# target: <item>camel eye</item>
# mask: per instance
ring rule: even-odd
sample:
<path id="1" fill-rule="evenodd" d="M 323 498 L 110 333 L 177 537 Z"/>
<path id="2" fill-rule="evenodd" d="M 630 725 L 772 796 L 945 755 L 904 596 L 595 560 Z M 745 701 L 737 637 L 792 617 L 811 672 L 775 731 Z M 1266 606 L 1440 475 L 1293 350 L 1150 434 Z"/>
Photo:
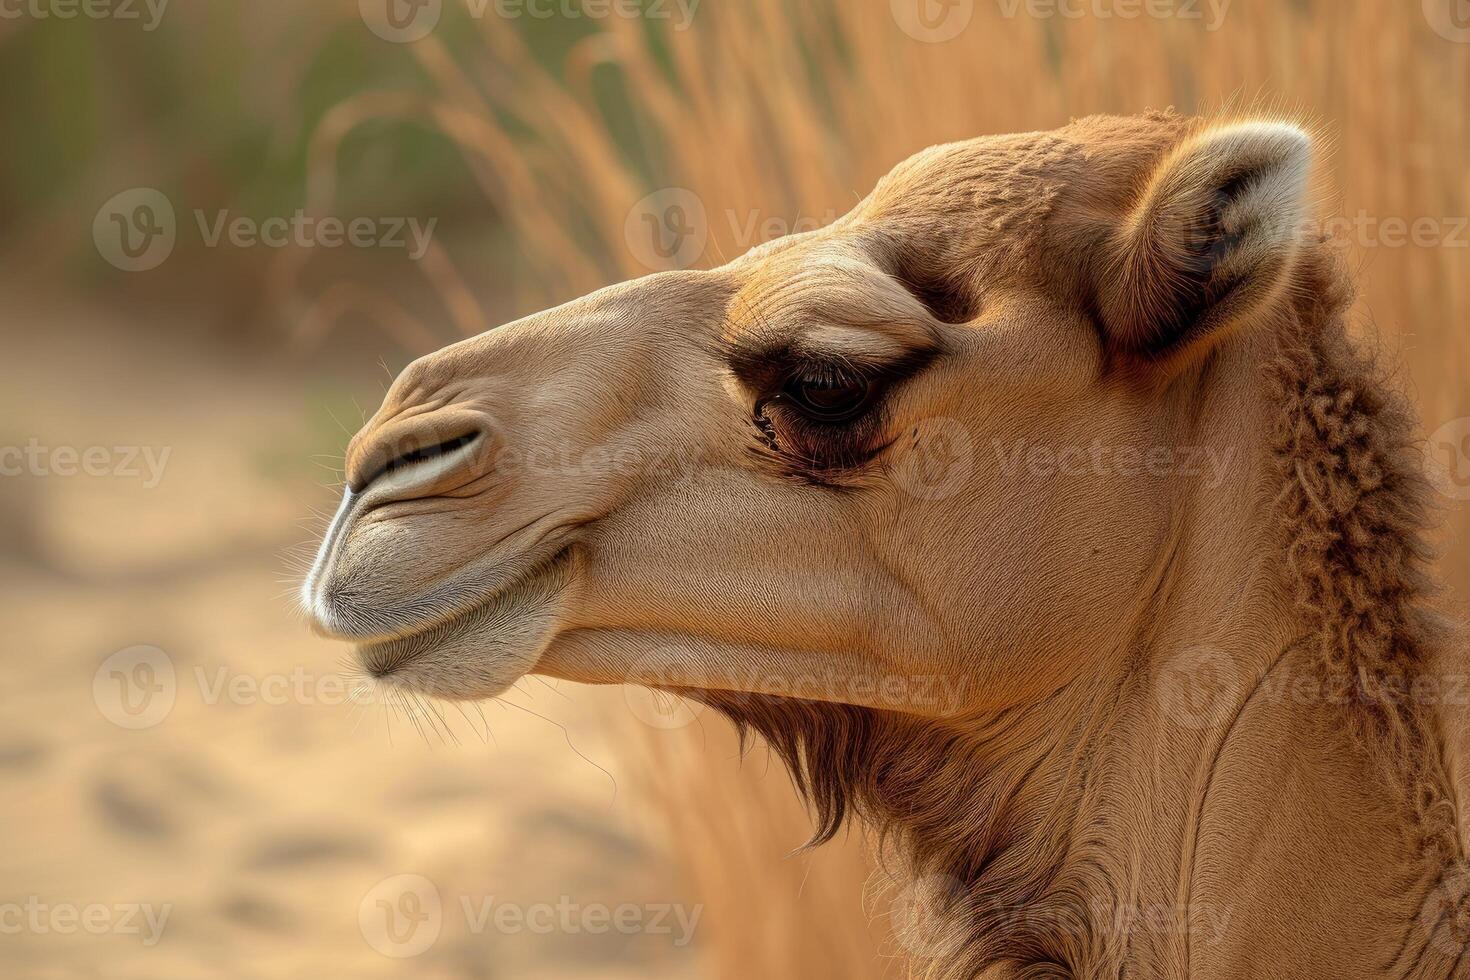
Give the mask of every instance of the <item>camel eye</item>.
<path id="1" fill-rule="evenodd" d="M 819 375 L 798 377 L 787 383 L 783 393 L 787 400 L 814 422 L 839 423 L 849 421 L 860 415 L 871 404 L 877 386 L 872 379 L 850 376 L 835 372 L 825 372 Z"/>

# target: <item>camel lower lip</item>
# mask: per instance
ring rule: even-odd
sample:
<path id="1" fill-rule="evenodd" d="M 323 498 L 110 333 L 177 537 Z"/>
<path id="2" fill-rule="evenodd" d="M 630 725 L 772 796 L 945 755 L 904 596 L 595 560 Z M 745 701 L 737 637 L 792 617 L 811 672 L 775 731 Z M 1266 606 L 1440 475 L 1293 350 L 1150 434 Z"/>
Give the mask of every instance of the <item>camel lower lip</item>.
<path id="1" fill-rule="evenodd" d="M 365 670 L 376 679 L 385 680 L 403 673 L 432 652 L 468 639 L 481 638 L 487 643 L 494 641 L 497 628 L 513 622 L 554 598 L 562 587 L 557 580 L 571 549 L 570 544 L 534 565 L 486 599 L 446 620 L 405 636 L 358 646 L 355 654 Z"/>

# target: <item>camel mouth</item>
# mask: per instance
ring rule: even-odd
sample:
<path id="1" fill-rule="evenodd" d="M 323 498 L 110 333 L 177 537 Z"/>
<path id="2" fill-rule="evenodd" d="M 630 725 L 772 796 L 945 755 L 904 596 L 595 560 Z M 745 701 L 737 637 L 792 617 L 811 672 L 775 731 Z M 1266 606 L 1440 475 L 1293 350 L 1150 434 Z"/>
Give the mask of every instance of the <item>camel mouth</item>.
<path id="1" fill-rule="evenodd" d="M 451 615 L 389 639 L 357 644 L 354 653 L 362 669 L 374 682 L 451 700 L 474 699 L 497 694 L 532 668 L 549 639 L 557 605 L 567 589 L 574 545 L 568 543 L 529 565 L 492 594 Z"/>

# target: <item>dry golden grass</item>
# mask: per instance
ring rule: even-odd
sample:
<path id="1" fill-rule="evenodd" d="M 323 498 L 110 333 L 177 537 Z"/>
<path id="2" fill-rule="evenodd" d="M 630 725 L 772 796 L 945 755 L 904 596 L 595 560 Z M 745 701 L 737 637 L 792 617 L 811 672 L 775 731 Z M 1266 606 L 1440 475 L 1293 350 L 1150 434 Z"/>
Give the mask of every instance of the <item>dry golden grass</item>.
<path id="1" fill-rule="evenodd" d="M 360 119 L 382 114 L 428 118 L 459 143 L 478 184 L 504 215 L 525 258 L 510 305 L 525 312 L 620 278 L 650 272 L 624 238 L 625 222 L 639 200 L 660 187 L 685 187 L 706 211 L 709 240 L 700 263 L 714 265 L 776 231 L 842 214 L 894 163 L 925 145 L 987 133 L 1050 128 L 1080 115 L 1173 106 L 1185 113 L 1260 110 L 1305 118 L 1323 137 L 1323 213 L 1383 221 L 1428 219 L 1462 246 L 1372 243 L 1373 227 L 1362 222 L 1348 237 L 1362 283 L 1360 320 L 1411 372 L 1429 431 L 1470 411 L 1464 380 L 1470 376 L 1470 235 L 1455 219 L 1470 214 L 1467 168 L 1470 47 L 1437 34 L 1418 0 L 1234 0 L 1216 31 L 1197 19 L 1031 17 L 998 0 L 976 2 L 968 28 L 948 43 L 921 43 L 899 28 L 888 0 L 809 3 L 747 0 L 702 4 L 687 32 L 612 16 L 572 51 L 561 75 L 548 70 L 501 20 L 479 20 L 486 57 L 467 56 L 432 37 L 410 48 L 431 82 L 423 94 L 365 96 L 329 117 L 315 156 L 318 172 L 329 172 L 333 141 Z M 854 843 L 824 857 L 802 889 L 805 859 L 781 857 L 803 837 L 803 818 L 781 779 L 764 778 L 759 754 L 737 772 L 728 733 L 708 718 L 702 728 L 656 736 L 654 786 L 693 879 L 709 904 L 711 972 L 721 976 L 878 976 L 901 969 L 884 951 L 881 907 L 864 911 L 858 896 L 867 868 Z M 620 74 L 632 97 L 642 153 L 658 170 L 653 183 L 638 176 L 590 93 L 595 72 Z M 465 331 L 481 329 L 485 320 L 447 255 L 437 253 L 425 267 L 447 298 L 448 314 Z M 1451 549 L 1446 567 L 1461 590 L 1470 580 L 1470 559 Z M 1453 541 L 1470 533 L 1470 509 L 1451 511 Z M 514 138 L 496 120 L 510 112 L 535 131 Z M 650 26 L 668 55 L 650 43 Z"/>

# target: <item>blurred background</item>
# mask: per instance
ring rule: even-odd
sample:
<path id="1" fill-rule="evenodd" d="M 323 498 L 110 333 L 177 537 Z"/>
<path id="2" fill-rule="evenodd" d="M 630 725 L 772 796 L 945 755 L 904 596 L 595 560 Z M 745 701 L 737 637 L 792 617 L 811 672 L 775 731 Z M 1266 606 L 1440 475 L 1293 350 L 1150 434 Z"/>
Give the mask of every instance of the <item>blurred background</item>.
<path id="1" fill-rule="evenodd" d="M 745 756 L 719 719 L 645 694 L 528 680 L 483 710 L 354 703 L 339 649 L 309 636 L 293 607 L 295 580 L 337 492 L 342 448 L 400 368 L 416 355 L 611 282 L 665 268 L 714 265 L 770 238 L 824 224 L 845 212 L 896 162 L 926 145 L 988 133 L 1051 128 L 1088 113 L 1273 111 L 1306 120 L 1321 133 L 1320 210 L 1362 280 L 1357 327 L 1394 362 L 1419 401 L 1447 515 L 1443 565 L 1457 598 L 1470 583 L 1463 538 L 1470 524 L 1470 4 L 1463 0 L 368 0 L 5 0 L 0 10 L 0 584 L 7 676 L 0 722 L 0 959 L 6 977 L 886 977 L 906 972 L 857 838 L 799 853 L 809 826 L 780 769 L 759 746 Z"/>

